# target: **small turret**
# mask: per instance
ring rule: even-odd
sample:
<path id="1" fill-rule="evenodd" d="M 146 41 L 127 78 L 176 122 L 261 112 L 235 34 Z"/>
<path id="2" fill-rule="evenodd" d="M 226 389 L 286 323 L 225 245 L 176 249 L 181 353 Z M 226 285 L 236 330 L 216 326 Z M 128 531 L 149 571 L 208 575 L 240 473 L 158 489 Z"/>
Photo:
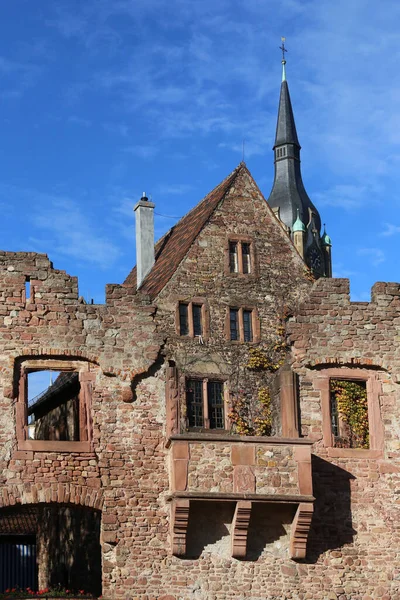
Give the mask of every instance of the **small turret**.
<path id="1" fill-rule="evenodd" d="M 304 260 L 304 244 L 306 231 L 306 227 L 300 218 L 299 209 L 297 209 L 297 218 L 293 225 L 292 232 L 293 243 L 301 256 Z"/>
<path id="2" fill-rule="evenodd" d="M 331 252 L 332 242 L 330 236 L 326 232 L 326 227 L 324 223 L 324 231 L 321 237 L 321 241 L 324 258 L 325 264 L 325 277 L 332 277 L 332 257 Z"/>

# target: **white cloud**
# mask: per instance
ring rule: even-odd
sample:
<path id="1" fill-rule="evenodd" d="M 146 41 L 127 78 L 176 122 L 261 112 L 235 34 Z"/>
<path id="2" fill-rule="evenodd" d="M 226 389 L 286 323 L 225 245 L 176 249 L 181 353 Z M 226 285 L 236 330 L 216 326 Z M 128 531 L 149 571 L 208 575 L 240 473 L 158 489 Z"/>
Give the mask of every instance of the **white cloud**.
<path id="1" fill-rule="evenodd" d="M 370 257 L 370 262 L 373 266 L 377 266 L 383 262 L 385 261 L 385 255 L 382 249 L 374 248 L 362 248 L 357 251 L 357 254 L 360 256 Z"/>
<path id="2" fill-rule="evenodd" d="M 386 229 L 382 232 L 381 233 L 382 236 L 389 237 L 397 234 L 400 233 L 400 226 L 396 226 L 390 223 L 386 223 L 384 224 Z"/>

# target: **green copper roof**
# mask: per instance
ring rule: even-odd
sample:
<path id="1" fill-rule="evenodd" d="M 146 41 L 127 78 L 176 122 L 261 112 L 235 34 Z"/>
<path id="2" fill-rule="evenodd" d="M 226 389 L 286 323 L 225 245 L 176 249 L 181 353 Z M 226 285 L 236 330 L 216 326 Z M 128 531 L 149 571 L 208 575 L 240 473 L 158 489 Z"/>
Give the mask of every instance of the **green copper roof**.
<path id="1" fill-rule="evenodd" d="M 293 225 L 292 230 L 293 233 L 299 231 L 305 232 L 306 230 L 304 223 L 301 220 L 299 214 L 299 209 L 297 209 L 297 218 Z"/>
<path id="2" fill-rule="evenodd" d="M 332 246 L 332 242 L 330 237 L 329 236 L 326 232 L 325 225 L 324 227 L 324 231 L 321 238 L 322 244 L 325 246 Z"/>

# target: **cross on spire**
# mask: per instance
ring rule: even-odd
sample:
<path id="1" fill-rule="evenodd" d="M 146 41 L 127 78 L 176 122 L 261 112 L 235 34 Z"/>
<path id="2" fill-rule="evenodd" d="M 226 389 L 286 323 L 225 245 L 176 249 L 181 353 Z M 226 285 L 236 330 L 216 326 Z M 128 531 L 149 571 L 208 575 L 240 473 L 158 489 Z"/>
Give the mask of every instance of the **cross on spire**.
<path id="1" fill-rule="evenodd" d="M 285 81 L 286 79 L 286 72 L 285 67 L 286 63 L 285 54 L 287 51 L 287 49 L 285 47 L 285 43 L 286 39 L 285 37 L 281 37 L 282 45 L 279 47 L 282 51 L 282 81 Z"/>
<path id="2" fill-rule="evenodd" d="M 285 55 L 285 54 L 287 51 L 287 49 L 285 47 L 285 43 L 286 39 L 285 37 L 281 37 L 282 44 L 283 45 L 278 48 L 282 50 L 282 64 L 286 64 Z"/>

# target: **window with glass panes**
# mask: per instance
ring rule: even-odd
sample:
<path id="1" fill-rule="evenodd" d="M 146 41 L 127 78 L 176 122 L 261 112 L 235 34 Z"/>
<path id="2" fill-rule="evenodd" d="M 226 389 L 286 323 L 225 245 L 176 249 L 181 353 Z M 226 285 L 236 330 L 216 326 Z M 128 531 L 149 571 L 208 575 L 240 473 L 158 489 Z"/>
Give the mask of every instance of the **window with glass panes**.
<path id="1" fill-rule="evenodd" d="M 192 337 L 203 335 L 204 323 L 204 308 L 203 304 L 190 302 L 179 302 L 179 324 L 178 329 L 180 335 Z"/>
<path id="2" fill-rule="evenodd" d="M 229 336 L 230 340 L 235 341 L 250 342 L 254 341 L 253 326 L 253 310 L 241 308 L 229 308 Z"/>
<path id="3" fill-rule="evenodd" d="M 222 381 L 197 379 L 186 379 L 186 403 L 187 419 L 189 428 L 221 429 L 225 429 L 224 391 L 224 385 Z"/>
<path id="4" fill-rule="evenodd" d="M 237 241 L 229 241 L 229 271 L 232 273 L 236 273 L 249 274 L 252 272 L 251 255 L 251 243 L 239 240 Z"/>

